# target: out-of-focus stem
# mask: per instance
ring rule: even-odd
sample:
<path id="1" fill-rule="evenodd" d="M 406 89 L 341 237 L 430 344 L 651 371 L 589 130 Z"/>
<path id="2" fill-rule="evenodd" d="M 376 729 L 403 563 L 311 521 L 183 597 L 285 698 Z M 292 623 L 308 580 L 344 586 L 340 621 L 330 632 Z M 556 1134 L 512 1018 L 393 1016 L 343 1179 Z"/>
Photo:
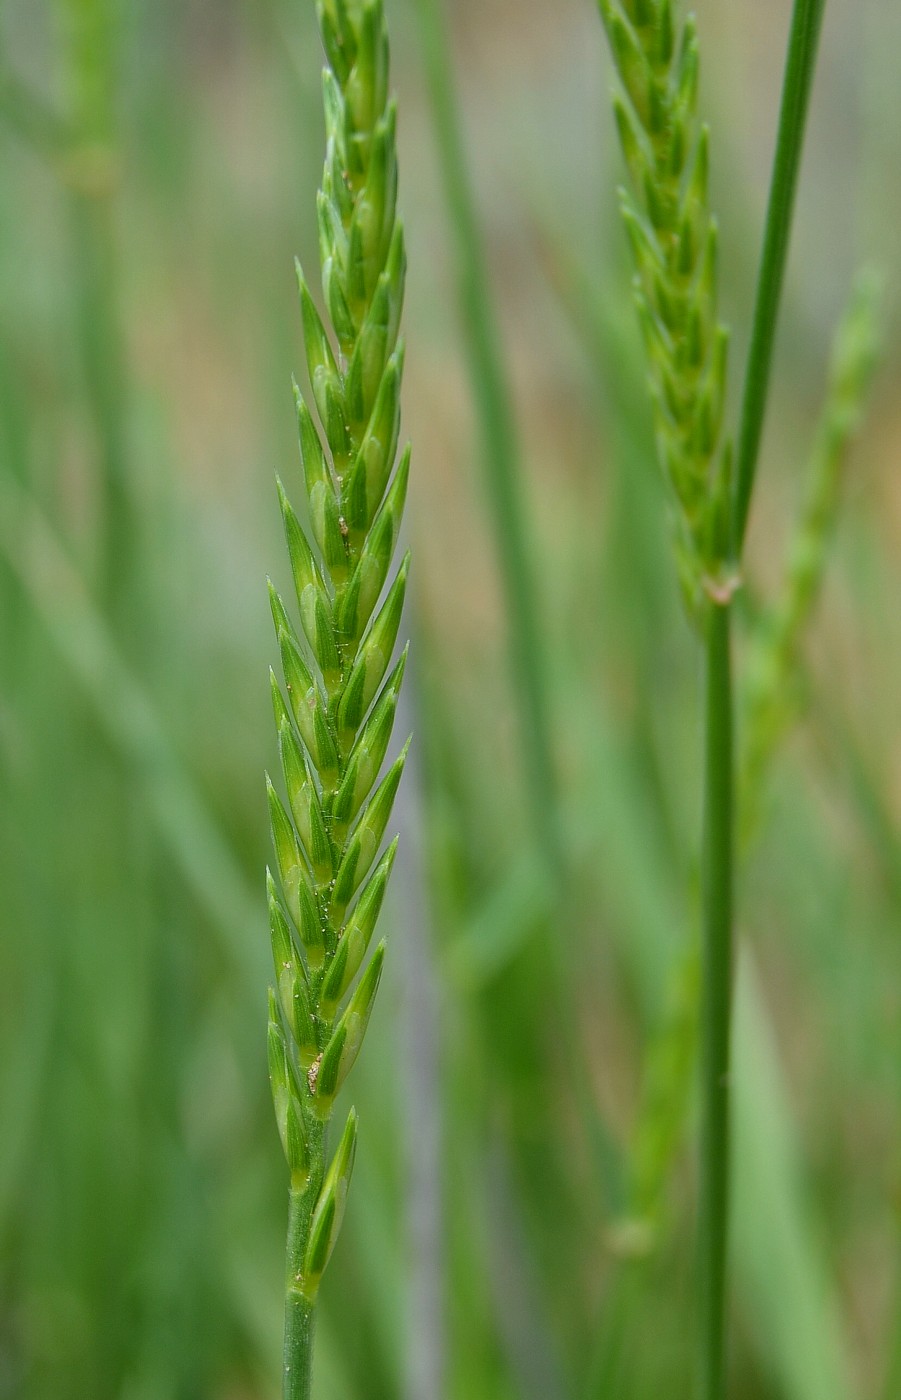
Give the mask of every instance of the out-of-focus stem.
<path id="1" fill-rule="evenodd" d="M 766 408 L 774 342 L 810 96 L 826 0 L 795 0 L 783 85 L 777 137 L 754 306 L 752 333 L 745 375 L 736 455 L 735 548 L 740 555 L 748 520 Z"/>
<path id="2" fill-rule="evenodd" d="M 704 789 L 701 1051 L 702 1120 L 700 1170 L 699 1266 L 700 1282 L 700 1345 L 699 1368 L 701 1400 L 721 1400 L 725 1393 L 725 1328 L 727 1283 L 730 1110 L 730 1052 L 732 981 L 733 851 L 733 738 L 731 668 L 731 607 L 710 606 L 705 642 L 705 756 Z"/>
<path id="3" fill-rule="evenodd" d="M 446 1338 L 444 1181 L 443 1177 L 444 1093 L 441 1036 L 441 1001 L 434 955 L 434 927 L 427 886 L 425 838 L 426 823 L 422 743 L 412 747 L 396 812 L 400 821 L 401 853 L 395 880 L 400 880 L 400 905 L 404 910 L 404 951 L 401 963 L 404 990 L 402 1006 L 406 1075 L 406 1227 L 409 1253 L 408 1316 L 404 1392 L 408 1400 L 442 1400 L 446 1389 Z M 424 719 L 415 668 L 400 701 L 400 726 L 403 732 L 422 733 Z"/>
<path id="4" fill-rule="evenodd" d="M 557 1031 L 580 1116 L 601 1176 L 610 1150 L 606 1131 L 599 1115 L 578 1033 L 576 988 L 567 942 L 558 934 L 573 914 L 571 871 L 562 836 L 559 786 L 556 778 L 546 680 L 548 672 L 541 623 L 540 595 L 531 563 L 535 553 L 529 534 L 521 455 L 478 228 L 450 62 L 450 48 L 438 0 L 415 0 L 443 181 L 457 259 L 459 289 L 472 391 L 482 436 L 483 460 L 493 538 L 503 584 L 513 686 L 519 708 L 523 758 L 532 828 L 547 886 L 554 925 L 548 948 L 548 969 L 558 1010 Z"/>

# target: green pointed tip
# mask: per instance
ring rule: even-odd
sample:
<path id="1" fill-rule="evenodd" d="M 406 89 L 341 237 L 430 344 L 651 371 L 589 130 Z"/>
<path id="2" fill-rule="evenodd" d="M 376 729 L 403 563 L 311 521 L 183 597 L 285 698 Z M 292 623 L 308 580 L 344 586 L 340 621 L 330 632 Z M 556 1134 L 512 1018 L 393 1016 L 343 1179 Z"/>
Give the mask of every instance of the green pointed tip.
<path id="1" fill-rule="evenodd" d="M 355 1002 L 359 994 L 358 1006 L 370 1009 L 376 995 L 382 974 L 387 945 L 386 940 L 382 939 L 377 946 L 364 973 L 354 998 Z"/>
<path id="2" fill-rule="evenodd" d="M 283 637 L 293 644 L 293 628 L 283 601 L 274 587 L 269 580 L 269 589 L 270 606 L 278 641 L 281 647 Z"/>
<path id="3" fill-rule="evenodd" d="M 399 836 L 395 835 L 390 842 L 379 865 L 387 868 L 386 882 L 394 863 L 399 845 Z M 407 749 L 410 741 L 408 740 L 403 752 L 400 757 L 405 759 Z"/>
<path id="4" fill-rule="evenodd" d="M 412 450 L 412 444 L 408 442 L 405 446 L 398 464 L 391 490 L 395 492 L 400 488 L 399 492 L 402 502 L 406 492 L 406 484 L 409 474 Z"/>
<path id="5" fill-rule="evenodd" d="M 333 71 L 328 65 L 324 65 L 321 71 L 321 81 L 324 103 L 327 109 L 333 108 L 342 102 L 339 83 Z"/>
<path id="6" fill-rule="evenodd" d="M 334 1174 L 332 1178 L 334 1182 L 342 1181 L 346 1186 L 349 1181 L 355 1158 L 359 1121 L 356 1109 L 352 1106 L 348 1114 L 341 1140 L 338 1146 L 330 1175 Z"/>

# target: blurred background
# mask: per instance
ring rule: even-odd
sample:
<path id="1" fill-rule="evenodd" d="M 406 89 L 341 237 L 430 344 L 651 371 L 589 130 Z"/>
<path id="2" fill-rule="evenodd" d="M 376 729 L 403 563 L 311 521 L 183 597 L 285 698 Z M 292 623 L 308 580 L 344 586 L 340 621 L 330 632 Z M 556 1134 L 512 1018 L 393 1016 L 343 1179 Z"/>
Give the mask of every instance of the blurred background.
<path id="1" fill-rule="evenodd" d="M 278 1390 L 286 1184 L 264 1068 L 268 949 L 262 875 L 268 844 L 262 770 L 276 761 L 266 668 L 275 656 L 264 578 L 287 573 L 273 472 L 300 493 L 290 378 L 303 364 L 292 255 L 316 273 L 315 196 L 322 156 L 318 42 L 311 0 L 5 0 L 0 28 L 0 1398 L 19 1400 L 272 1400 Z M 389 971 L 351 1089 L 362 1123 L 354 1189 L 323 1297 L 317 1368 L 320 1400 L 645 1400 L 691 1393 L 696 875 L 699 811 L 698 651 L 678 601 L 615 191 L 622 174 L 609 107 L 610 67 L 592 0 L 389 0 L 409 259 L 405 423 L 415 451 L 407 530 L 416 558 L 408 620 L 415 656 L 404 721 L 417 739 L 396 816 L 404 839 L 385 920 Z M 895 1400 L 901 1392 L 901 732 L 901 410 L 896 289 L 901 208 L 901 11 L 877 0 L 832 0 L 827 12 L 751 537 L 739 661 L 748 671 L 780 590 L 825 390 L 829 344 L 860 264 L 882 269 L 882 353 L 864 425 L 845 463 L 821 595 L 786 675 L 789 696 L 743 819 L 735 1073 L 733 1400 Z M 743 365 L 790 4 L 699 2 L 703 110 L 713 126 L 713 201 L 721 216 L 724 316 L 733 325 L 733 399 Z"/>

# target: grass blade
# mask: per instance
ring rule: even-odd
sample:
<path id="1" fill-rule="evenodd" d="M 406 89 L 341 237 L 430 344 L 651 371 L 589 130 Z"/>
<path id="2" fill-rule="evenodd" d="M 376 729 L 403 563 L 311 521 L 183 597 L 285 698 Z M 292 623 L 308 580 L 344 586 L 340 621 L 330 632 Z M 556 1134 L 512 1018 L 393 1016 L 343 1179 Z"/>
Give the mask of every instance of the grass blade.
<path id="1" fill-rule="evenodd" d="M 751 340 L 748 355 L 737 438 L 734 536 L 736 551 L 740 551 L 745 536 L 764 423 L 774 344 L 808 109 L 826 0 L 795 0 L 785 70 L 776 145 L 756 289 Z"/>

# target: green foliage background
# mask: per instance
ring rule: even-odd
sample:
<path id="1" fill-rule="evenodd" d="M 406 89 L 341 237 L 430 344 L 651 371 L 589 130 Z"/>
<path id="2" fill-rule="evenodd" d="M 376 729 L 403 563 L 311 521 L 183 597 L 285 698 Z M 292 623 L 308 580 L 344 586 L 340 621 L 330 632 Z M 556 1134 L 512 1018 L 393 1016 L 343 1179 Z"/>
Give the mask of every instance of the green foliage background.
<path id="1" fill-rule="evenodd" d="M 292 258 L 313 264 L 322 132 L 315 16 L 306 0 L 5 0 L 0 22 L 0 1389 L 2 1400 L 262 1400 L 277 1393 L 286 1192 L 265 1069 L 267 817 L 260 772 L 272 764 L 266 571 L 286 584 L 274 473 L 299 481 L 290 376 L 304 365 Z M 362 1127 L 354 1190 L 321 1304 L 320 1396 L 409 1400 L 688 1396 L 691 1354 L 693 964 L 699 795 L 696 649 L 677 599 L 615 193 L 619 171 L 602 28 L 590 0 L 458 0 L 449 11 L 451 60 L 508 391 L 517 498 L 492 514 L 481 445 L 504 382 L 473 396 L 458 218 L 449 220 L 421 43 L 435 10 L 423 0 L 390 4 L 408 264 L 405 430 L 415 445 L 410 500 L 413 764 L 399 799 L 402 850 L 383 921 L 390 940 L 386 978 L 353 1087 Z M 890 316 L 899 264 L 901 105 L 895 74 L 901 19 L 875 0 L 833 0 L 827 15 L 750 547 L 745 639 L 779 586 L 824 388 L 829 340 L 859 262 L 874 259 L 886 273 L 884 357 L 867 424 L 849 461 L 825 588 L 793 679 L 796 718 L 770 770 L 742 870 L 736 1070 L 734 1400 L 892 1400 L 901 1392 L 899 703 L 901 668 L 898 328 Z M 712 125 L 712 190 L 721 219 L 724 316 L 735 328 L 733 365 L 743 357 L 789 6 L 780 0 L 727 7 L 699 3 L 703 108 Z M 534 820 L 535 753 L 522 748 L 522 674 L 507 667 L 510 603 L 497 562 L 521 512 L 538 603 L 531 619 L 555 749 L 554 823 Z"/>

